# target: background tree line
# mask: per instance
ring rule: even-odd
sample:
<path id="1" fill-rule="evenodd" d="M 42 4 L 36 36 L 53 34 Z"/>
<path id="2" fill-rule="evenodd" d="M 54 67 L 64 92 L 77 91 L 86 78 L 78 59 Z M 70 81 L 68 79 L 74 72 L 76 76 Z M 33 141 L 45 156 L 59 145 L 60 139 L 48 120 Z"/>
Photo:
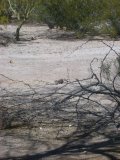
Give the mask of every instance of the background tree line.
<path id="1" fill-rule="evenodd" d="M 0 22 L 3 23 L 8 23 L 12 21 L 13 19 L 17 21 L 18 27 L 16 31 L 16 40 L 19 40 L 19 33 L 22 26 L 26 21 L 33 22 L 33 21 L 46 23 L 49 27 L 50 28 L 58 27 L 62 29 L 64 27 L 68 30 L 74 30 L 80 36 L 82 36 L 86 34 L 92 34 L 90 35 L 99 34 L 108 34 L 112 37 L 116 37 L 120 35 L 120 1 L 118 0 L 105 0 L 107 1 L 101 0 L 102 1 L 96 0 L 44 0 L 1 0 L 0 3 Z"/>

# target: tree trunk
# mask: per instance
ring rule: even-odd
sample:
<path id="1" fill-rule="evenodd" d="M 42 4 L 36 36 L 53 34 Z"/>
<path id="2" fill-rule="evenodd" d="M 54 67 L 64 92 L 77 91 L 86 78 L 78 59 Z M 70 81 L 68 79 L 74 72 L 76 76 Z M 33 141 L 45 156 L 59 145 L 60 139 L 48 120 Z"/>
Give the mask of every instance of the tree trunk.
<path id="1" fill-rule="evenodd" d="M 23 25 L 24 24 L 26 20 L 23 20 L 19 26 L 17 27 L 16 32 L 16 38 L 15 36 L 16 41 L 20 41 L 20 30 Z"/>

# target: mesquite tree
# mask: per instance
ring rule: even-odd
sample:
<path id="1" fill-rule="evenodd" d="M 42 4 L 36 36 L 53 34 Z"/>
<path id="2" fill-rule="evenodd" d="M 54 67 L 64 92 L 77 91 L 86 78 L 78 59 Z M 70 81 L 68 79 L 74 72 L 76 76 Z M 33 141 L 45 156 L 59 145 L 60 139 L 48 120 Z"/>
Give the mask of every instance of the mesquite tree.
<path id="1" fill-rule="evenodd" d="M 9 9 L 13 14 L 14 17 L 17 18 L 17 19 L 19 23 L 19 24 L 16 30 L 16 40 L 19 41 L 20 39 L 20 30 L 23 25 L 30 16 L 35 10 L 35 7 L 38 2 L 38 0 L 7 0 L 9 4 Z"/>

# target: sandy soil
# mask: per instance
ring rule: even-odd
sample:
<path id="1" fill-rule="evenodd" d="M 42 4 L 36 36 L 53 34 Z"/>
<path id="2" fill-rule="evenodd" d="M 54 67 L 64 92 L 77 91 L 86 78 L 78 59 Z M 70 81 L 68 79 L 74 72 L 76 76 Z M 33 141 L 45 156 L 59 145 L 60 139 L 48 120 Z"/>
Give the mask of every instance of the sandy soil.
<path id="1" fill-rule="evenodd" d="M 5 75 L 15 80 L 22 80 L 28 83 L 33 84 L 37 83 L 38 81 L 45 82 L 49 82 L 53 83 L 56 80 L 61 78 L 64 79 L 68 79 L 73 80 L 77 78 L 80 79 L 87 77 L 90 73 L 89 68 L 90 63 L 93 58 L 99 58 L 99 59 L 103 58 L 108 51 L 109 51 L 109 47 L 105 46 L 102 42 L 96 40 L 92 41 L 86 42 L 86 40 L 61 40 L 49 39 L 45 37 L 45 33 L 52 32 L 48 34 L 52 35 L 55 31 L 48 31 L 47 26 L 24 26 L 21 32 L 21 37 L 24 38 L 36 37 L 39 32 L 39 39 L 34 40 L 30 41 L 23 41 L 16 44 L 11 44 L 7 47 L 0 47 L 0 73 Z M 1 32 L 5 31 L 14 33 L 16 26 L 8 26 Z M 116 41 L 114 47 L 118 52 L 119 50 L 120 42 Z M 6 81 L 0 77 L 0 83 Z M 112 45 L 112 41 L 107 42 L 105 43 Z M 95 64 L 95 70 L 97 65 Z"/>

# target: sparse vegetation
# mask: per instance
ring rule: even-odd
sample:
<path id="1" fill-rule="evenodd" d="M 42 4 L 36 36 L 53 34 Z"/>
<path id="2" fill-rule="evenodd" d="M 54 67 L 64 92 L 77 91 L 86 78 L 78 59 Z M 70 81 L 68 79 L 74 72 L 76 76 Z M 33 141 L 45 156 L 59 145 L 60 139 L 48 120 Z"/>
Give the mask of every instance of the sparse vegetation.
<path id="1" fill-rule="evenodd" d="M 5 1 L 1 1 L 0 14 L 0 19 L 1 23 L 3 23 L 8 21 L 13 17 L 17 19 L 19 23 L 18 27 L 16 31 L 16 39 L 19 40 L 19 33 L 20 29 L 22 26 L 28 19 L 29 18 L 31 22 L 33 21 L 37 21 L 45 23 L 50 27 L 48 28 L 60 27 L 62 30 L 64 27 L 68 30 L 74 30 L 78 35 L 78 33 L 83 35 L 88 34 L 92 35 L 101 34 L 107 34 L 111 36 L 112 37 L 118 37 L 120 33 L 120 4 L 119 0 L 106 0 L 108 1 L 100 0 L 102 1 L 96 0 L 98 1 L 92 0 L 75 0 L 77 1 L 71 0 L 66 0 L 62 1 L 58 0 L 34 0 L 36 1 L 30 0 L 32 1 L 24 0 L 7 0 Z"/>

